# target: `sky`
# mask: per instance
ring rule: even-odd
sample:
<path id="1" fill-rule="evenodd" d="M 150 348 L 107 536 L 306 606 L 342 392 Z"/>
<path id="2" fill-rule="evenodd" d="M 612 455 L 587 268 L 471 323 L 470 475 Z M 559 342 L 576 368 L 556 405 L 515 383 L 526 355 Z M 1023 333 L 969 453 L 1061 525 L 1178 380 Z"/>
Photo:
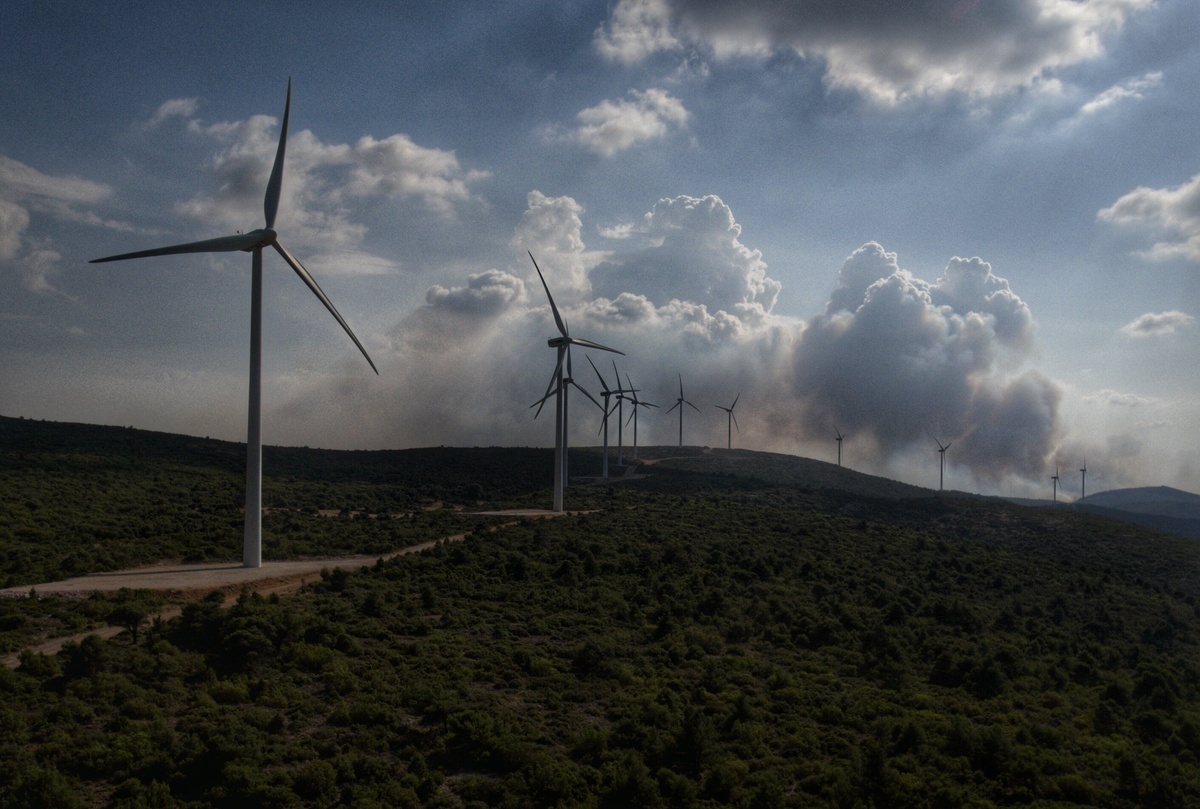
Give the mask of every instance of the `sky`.
<path id="1" fill-rule="evenodd" d="M 685 444 L 724 446 L 727 408 L 737 396 L 735 446 L 835 461 L 841 431 L 844 466 L 936 488 L 939 442 L 948 443 L 945 487 L 993 495 L 1049 497 L 1056 469 L 1063 499 L 1078 497 L 1086 465 L 1088 491 L 1161 484 L 1200 493 L 1200 146 L 1200 5 L 1191 0 L 750 0 L 736 4 L 699 0 L 504 2 L 129 4 L 8 3 L 0 6 L 0 384 L 0 416 L 107 424 L 245 440 L 251 265 L 245 253 L 164 257 L 91 265 L 94 258 L 262 228 L 263 198 L 291 78 L 291 119 L 277 228 L 280 242 L 308 268 L 372 356 L 378 376 L 320 303 L 274 252 L 265 256 L 263 434 L 265 443 L 360 450 L 434 446 L 553 446 L 553 413 L 533 414 L 554 369 L 554 321 L 528 253 L 536 258 L 572 334 L 625 352 L 573 352 L 574 378 L 594 394 L 601 389 L 588 355 L 614 387 L 612 362 L 655 408 L 639 411 L 639 444 L 675 444 L 680 380 L 686 396 Z M 571 445 L 598 445 L 599 409 L 572 398 Z"/>

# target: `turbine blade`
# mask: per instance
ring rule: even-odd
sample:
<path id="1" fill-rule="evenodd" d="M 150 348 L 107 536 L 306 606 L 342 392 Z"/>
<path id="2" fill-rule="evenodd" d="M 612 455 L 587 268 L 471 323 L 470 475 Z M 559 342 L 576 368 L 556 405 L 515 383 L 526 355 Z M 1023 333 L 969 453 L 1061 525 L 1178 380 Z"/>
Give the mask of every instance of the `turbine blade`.
<path id="1" fill-rule="evenodd" d="M 680 394 L 679 398 L 682 400 L 684 397 L 682 382 L 681 374 L 679 374 L 679 380 Z"/>
<path id="2" fill-rule="evenodd" d="M 701 412 L 698 407 L 697 407 L 693 404 L 690 402 L 684 402 L 687 404 L 699 413 Z"/>
<path id="3" fill-rule="evenodd" d="M 588 340 L 568 337 L 570 344 L 578 345 L 585 348 L 591 348 L 619 354 L 625 356 L 624 352 Z"/>
<path id="4" fill-rule="evenodd" d="M 737 403 L 740 398 L 740 391 L 735 397 L 735 399 L 733 403 L 730 408 L 731 411 L 735 408 Z"/>
<path id="5" fill-rule="evenodd" d="M 277 151 L 264 198 L 264 211 L 267 229 L 273 228 L 280 200 L 283 168 L 290 109 L 290 97 L 291 81 L 289 76 L 283 119 Z"/>
<path id="6" fill-rule="evenodd" d="M 227 252 L 249 250 L 257 246 L 264 246 L 271 241 L 260 231 L 253 231 L 249 233 L 233 235 L 116 255 L 91 260 L 89 263 L 100 263 L 130 259 L 167 255 L 216 252 Z"/>
<path id="7" fill-rule="evenodd" d="M 604 382 L 603 378 L 593 362 L 591 361 L 590 356 L 585 355 L 589 363 L 595 372 L 602 386 L 602 391 L 606 393 L 610 392 L 605 381 Z"/>
<path id="8" fill-rule="evenodd" d="M 731 408 L 730 415 L 732 418 L 735 427 L 740 434 L 740 427 L 737 421 L 736 417 Z"/>
<path id="9" fill-rule="evenodd" d="M 538 274 L 548 298 L 549 303 L 551 307 L 555 322 L 560 333 L 564 337 L 569 337 L 568 332 L 555 304 L 546 282 L 531 252 L 528 252 Z"/>
<path id="10" fill-rule="evenodd" d="M 377 375 L 379 372 L 365 349 L 352 330 L 317 283 L 304 267 L 284 248 L 277 241 L 272 243 L 275 249 L 325 306 L 347 333 Z"/>
<path id="11" fill-rule="evenodd" d="M 552 373 L 551 379 L 549 383 L 544 396 L 530 407 L 538 406 L 538 409 L 534 418 L 536 419 L 540 413 L 544 404 L 556 390 L 556 382 L 563 360 L 563 353 L 560 349 L 558 353 L 558 358 L 555 369 Z"/>
<path id="12" fill-rule="evenodd" d="M 675 405 L 668 409 L 665 413 L 669 413 L 673 411 L 675 409 L 680 406 L 680 402 L 677 402 Z"/>
<path id="13" fill-rule="evenodd" d="M 584 388 L 572 379 L 570 384 L 575 387 L 581 392 L 599 408 L 603 411 L 604 407 Z"/>

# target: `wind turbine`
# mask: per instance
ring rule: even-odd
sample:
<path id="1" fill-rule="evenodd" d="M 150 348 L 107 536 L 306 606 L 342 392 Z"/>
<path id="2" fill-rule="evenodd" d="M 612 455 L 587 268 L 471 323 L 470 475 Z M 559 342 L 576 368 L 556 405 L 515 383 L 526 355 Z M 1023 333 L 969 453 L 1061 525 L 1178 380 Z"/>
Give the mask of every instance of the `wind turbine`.
<path id="1" fill-rule="evenodd" d="M 554 493 L 553 511 L 563 512 L 563 490 L 567 475 L 567 452 L 568 448 L 567 433 L 568 417 L 567 390 L 569 385 L 573 385 L 599 406 L 586 390 L 573 381 L 571 367 L 570 346 L 575 345 L 607 351 L 623 355 L 623 352 L 584 339 L 571 337 L 567 327 L 561 317 L 538 265 L 530 252 L 530 256 L 547 296 L 560 336 L 547 339 L 547 345 L 556 349 L 557 355 L 556 367 L 545 395 L 533 405 L 538 407 L 536 418 L 545 402 L 553 395 L 556 401 Z M 565 358 L 567 376 L 563 376 Z"/>
<path id="2" fill-rule="evenodd" d="M 679 376 L 680 394 L 675 405 L 665 412 L 669 413 L 677 408 L 679 409 L 679 446 L 683 447 L 683 415 L 684 411 L 682 405 L 686 404 L 691 407 L 699 413 L 699 409 L 693 404 L 684 398 L 681 374 Z"/>
<path id="3" fill-rule="evenodd" d="M 251 305 L 251 333 L 247 433 L 247 468 L 243 552 L 243 566 L 257 569 L 262 563 L 261 518 L 262 510 L 261 487 L 261 386 L 263 249 L 272 247 L 304 282 L 339 323 L 378 375 L 377 370 L 363 346 L 312 276 L 279 242 L 274 227 L 280 199 L 290 107 L 290 93 L 291 83 L 289 78 L 280 136 L 264 199 L 265 227 L 248 232 L 199 241 L 99 258 L 88 263 L 96 263 L 166 255 L 243 251 L 252 254 Z"/>
<path id="4" fill-rule="evenodd" d="M 727 448 L 731 449 L 732 428 L 736 423 L 736 418 L 734 414 L 734 409 L 740 396 L 740 391 L 736 396 L 731 406 L 727 408 L 720 405 L 714 405 L 714 407 L 727 411 Z M 740 425 L 738 428 L 740 434 Z"/>
<path id="5" fill-rule="evenodd" d="M 839 429 L 834 425 L 836 435 L 837 451 L 837 463 L 839 467 L 842 465 L 842 443 L 844 436 L 841 434 Z"/>
<path id="6" fill-rule="evenodd" d="M 1086 460 L 1084 466 L 1079 470 L 1081 473 L 1081 500 L 1086 497 L 1086 473 L 1087 475 Z"/>
<path id="7" fill-rule="evenodd" d="M 952 442 L 947 443 L 944 447 L 935 437 L 935 443 L 939 445 L 940 465 L 939 490 L 940 491 L 944 490 L 944 476 L 945 454 L 948 449 L 952 444 Z"/>
<path id="8" fill-rule="evenodd" d="M 625 394 L 637 393 L 631 389 L 622 388 L 620 385 L 620 376 L 614 360 L 612 361 L 614 374 L 616 380 L 617 388 L 612 392 L 616 394 L 617 403 L 616 407 L 618 414 L 618 453 L 617 462 L 618 466 L 623 466 L 623 428 L 624 424 L 623 411 L 623 402 L 629 397 Z"/>
<path id="9" fill-rule="evenodd" d="M 603 433 L 603 450 L 602 477 L 607 479 L 609 475 L 608 462 L 609 458 L 608 443 L 608 422 L 610 414 L 609 401 L 614 394 L 618 397 L 618 406 L 620 402 L 620 390 L 610 390 L 602 376 L 591 359 L 587 357 L 589 363 L 595 372 L 602 387 L 601 394 L 603 401 L 603 417 L 601 429 Z M 619 376 L 616 381 L 619 387 Z"/>
<path id="10" fill-rule="evenodd" d="M 1058 466 L 1056 464 L 1056 471 L 1055 475 L 1051 477 L 1053 484 L 1053 498 L 1054 502 L 1057 502 L 1057 485 L 1060 477 L 1059 472 Z"/>
<path id="11" fill-rule="evenodd" d="M 637 389 L 633 387 L 632 383 L 628 374 L 626 374 L 627 383 L 629 386 L 628 390 L 632 395 L 631 400 L 633 404 L 631 418 L 633 422 L 634 430 L 633 459 L 637 460 L 637 431 L 638 421 L 637 417 L 638 411 L 638 407 L 658 407 L 658 405 L 640 400 L 636 395 Z"/>

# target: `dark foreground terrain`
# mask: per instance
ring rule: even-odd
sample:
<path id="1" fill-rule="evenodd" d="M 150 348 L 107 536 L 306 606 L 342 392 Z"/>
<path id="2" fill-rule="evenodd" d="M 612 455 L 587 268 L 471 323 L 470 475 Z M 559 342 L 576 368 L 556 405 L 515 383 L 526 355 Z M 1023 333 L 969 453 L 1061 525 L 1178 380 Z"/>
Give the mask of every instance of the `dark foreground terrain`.
<path id="1" fill-rule="evenodd" d="M 417 806 L 769 807 L 1200 806 L 1200 656 L 1196 543 L 1069 509 L 1039 509 L 928 492 L 811 461 L 761 453 L 652 449 L 638 476 L 616 484 L 571 487 L 567 505 L 589 513 L 552 521 L 475 519 L 455 510 L 545 505 L 549 450 L 447 448 L 386 453 L 267 451 L 267 557 L 376 552 L 469 530 L 467 539 L 351 572 L 330 571 L 295 595 L 194 600 L 169 622 L 144 622 L 158 595 L 133 590 L 79 601 L 13 600 L 0 603 L 0 650 L 11 651 L 42 635 L 113 623 L 128 630 L 111 641 L 90 637 L 51 657 L 25 653 L 17 670 L 0 669 L 0 807 Z M 238 556 L 241 467 L 236 445 L 134 431 L 0 419 L 0 541 L 10 584 L 162 559 L 232 559 Z M 582 450 L 571 462 L 580 471 L 598 459 Z"/>

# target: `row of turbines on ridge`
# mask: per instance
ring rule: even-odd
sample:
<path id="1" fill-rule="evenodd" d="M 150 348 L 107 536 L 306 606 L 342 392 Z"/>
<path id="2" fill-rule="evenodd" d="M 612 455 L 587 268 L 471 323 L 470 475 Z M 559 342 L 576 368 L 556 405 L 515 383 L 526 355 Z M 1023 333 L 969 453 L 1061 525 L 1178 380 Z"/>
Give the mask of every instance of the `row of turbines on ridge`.
<path id="1" fill-rule="evenodd" d="M 328 310 L 365 358 L 373 371 L 380 373 L 360 341 L 309 272 L 279 241 L 274 225 L 279 208 L 290 111 L 291 82 L 289 78 L 278 146 L 264 196 L 264 226 L 244 233 L 93 259 L 91 263 L 170 255 L 240 251 L 251 253 L 251 312 L 245 512 L 243 543 L 243 567 L 256 568 L 262 565 L 261 387 L 263 251 L 272 247 Z M 618 416 L 618 461 L 620 465 L 624 426 L 623 403 L 629 401 L 634 432 L 633 457 L 637 457 L 637 418 L 639 409 L 659 406 L 640 399 L 627 372 L 624 388 L 614 360 L 613 365 L 615 387 L 610 387 L 595 364 L 587 357 L 601 383 L 603 406 L 573 379 L 571 346 L 622 354 L 617 350 L 582 338 L 572 337 L 556 306 L 542 272 L 529 254 L 546 293 L 559 335 L 546 341 L 556 352 L 556 366 L 544 396 L 530 407 L 537 407 L 536 419 L 549 399 L 555 399 L 554 512 L 563 512 L 563 489 L 568 480 L 567 467 L 568 388 L 574 386 L 603 411 L 604 456 L 603 475 L 608 478 L 608 419 L 615 408 Z M 701 412 L 699 408 L 685 398 L 681 374 L 677 402 L 664 413 L 679 410 L 679 445 L 683 446 L 683 417 L 685 406 Z M 733 428 L 738 426 L 734 411 L 740 398 L 740 392 L 729 407 L 713 405 L 727 413 L 727 443 L 731 449 Z M 944 480 L 945 453 L 951 444 L 938 443 L 942 484 Z M 843 436 L 835 427 L 840 467 Z M 1053 479 L 1057 501 L 1058 470 Z"/>

